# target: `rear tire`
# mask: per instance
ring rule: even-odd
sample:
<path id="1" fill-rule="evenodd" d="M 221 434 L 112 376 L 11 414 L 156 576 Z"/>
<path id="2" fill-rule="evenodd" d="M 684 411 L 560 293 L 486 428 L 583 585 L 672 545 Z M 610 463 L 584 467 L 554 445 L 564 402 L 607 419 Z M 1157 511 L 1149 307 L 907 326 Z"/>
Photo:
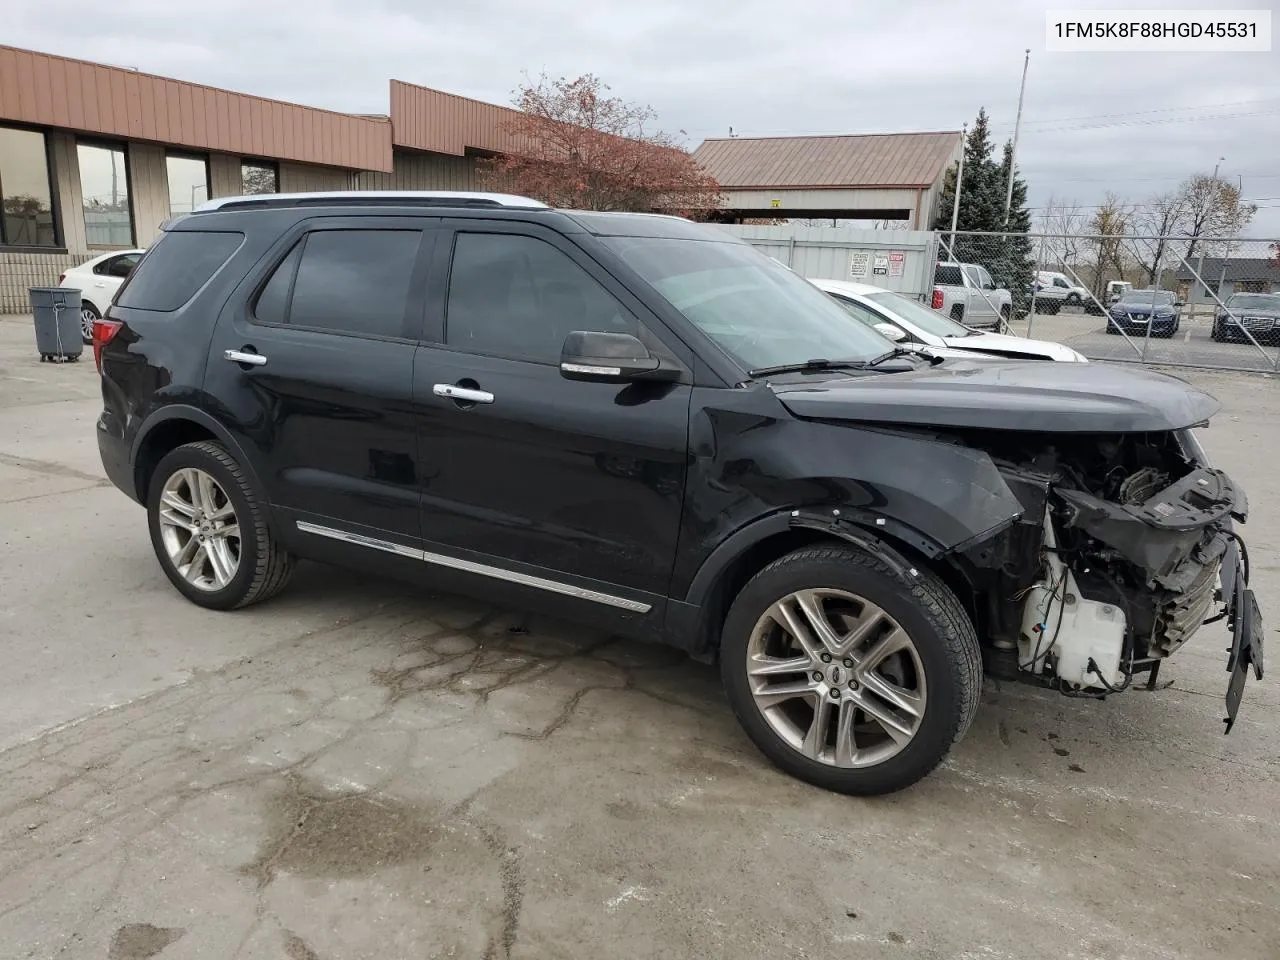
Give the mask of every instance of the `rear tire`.
<path id="1" fill-rule="evenodd" d="M 181 445 L 161 459 L 151 479 L 147 495 L 148 520 L 153 547 L 162 568 L 175 587 L 193 603 L 209 609 L 230 610 L 266 600 L 280 592 L 288 582 L 294 566 L 294 557 L 277 542 L 267 523 L 262 502 L 244 470 L 223 446 L 211 440 Z"/>
<path id="2" fill-rule="evenodd" d="M 930 571 L 915 568 L 902 579 L 882 559 L 845 545 L 806 547 L 778 559 L 756 574 L 735 598 L 724 625 L 720 653 L 722 677 L 732 709 L 749 737 L 767 758 L 790 775 L 825 789 L 852 795 L 876 795 L 901 790 L 931 773 L 968 730 L 980 700 L 982 669 L 978 642 L 972 623 L 954 594 Z M 825 621 L 829 641 L 846 641 L 848 648 L 815 643 Z M 799 624 L 809 648 L 796 644 L 795 635 L 782 621 Z"/>

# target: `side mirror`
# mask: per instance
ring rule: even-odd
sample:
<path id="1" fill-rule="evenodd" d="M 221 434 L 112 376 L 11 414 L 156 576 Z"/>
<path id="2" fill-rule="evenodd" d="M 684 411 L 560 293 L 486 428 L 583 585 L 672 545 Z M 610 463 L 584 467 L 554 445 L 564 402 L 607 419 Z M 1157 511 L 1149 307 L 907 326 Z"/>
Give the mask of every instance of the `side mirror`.
<path id="1" fill-rule="evenodd" d="M 673 380 L 679 376 L 679 370 L 666 365 L 658 358 L 651 355 L 647 347 L 635 336 L 628 334 L 581 331 L 575 331 L 568 334 L 562 349 L 560 368 L 562 376 L 567 379 L 597 382 L 627 382 L 637 380 Z"/>
<path id="2" fill-rule="evenodd" d="M 1184 300 L 1176 300 L 1173 306 L 1180 308 L 1186 305 Z"/>
<path id="3" fill-rule="evenodd" d="M 905 331 L 893 324 L 885 322 L 881 322 L 874 325 L 874 329 L 889 340 L 895 342 L 901 342 L 908 339 Z"/>

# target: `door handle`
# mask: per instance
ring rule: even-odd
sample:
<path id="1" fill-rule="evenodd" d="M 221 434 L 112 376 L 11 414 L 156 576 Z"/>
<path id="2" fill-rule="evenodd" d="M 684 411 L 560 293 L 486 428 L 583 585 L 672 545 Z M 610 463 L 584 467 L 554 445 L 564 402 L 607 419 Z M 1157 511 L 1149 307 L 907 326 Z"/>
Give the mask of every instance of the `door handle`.
<path id="1" fill-rule="evenodd" d="M 257 353 L 231 349 L 227 349 L 224 353 L 224 359 L 237 363 L 255 366 L 261 366 L 267 363 L 267 357 Z"/>
<path id="2" fill-rule="evenodd" d="M 495 398 L 491 392 L 448 384 L 437 383 L 433 387 L 434 395 L 468 403 L 493 403 Z"/>

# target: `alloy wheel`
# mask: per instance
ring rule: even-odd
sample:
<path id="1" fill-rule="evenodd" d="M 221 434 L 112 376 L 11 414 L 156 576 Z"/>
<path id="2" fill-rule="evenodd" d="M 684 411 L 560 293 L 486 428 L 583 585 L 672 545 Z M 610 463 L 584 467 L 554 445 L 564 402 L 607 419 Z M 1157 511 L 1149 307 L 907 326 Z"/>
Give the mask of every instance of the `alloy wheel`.
<path id="1" fill-rule="evenodd" d="M 758 620 L 748 641 L 746 671 L 755 706 L 776 735 L 805 757 L 834 767 L 853 768 L 875 766 L 897 755 L 912 742 L 924 717 L 927 695 L 924 669 L 916 646 L 905 630 L 881 608 L 850 592 L 832 589 L 811 589 L 790 593 L 769 607 Z"/>
<path id="2" fill-rule="evenodd" d="M 241 553 L 241 533 L 234 507 L 222 486 L 209 474 L 197 468 L 182 468 L 170 475 L 161 492 L 158 518 L 162 542 L 169 559 L 182 577 L 195 588 L 210 592 L 225 589 L 234 578 L 239 568 Z"/>
<path id="3" fill-rule="evenodd" d="M 93 326 L 98 317 L 95 311 L 88 308 L 82 308 L 81 314 L 82 334 L 83 338 L 87 341 L 91 341 L 93 336 Z"/>

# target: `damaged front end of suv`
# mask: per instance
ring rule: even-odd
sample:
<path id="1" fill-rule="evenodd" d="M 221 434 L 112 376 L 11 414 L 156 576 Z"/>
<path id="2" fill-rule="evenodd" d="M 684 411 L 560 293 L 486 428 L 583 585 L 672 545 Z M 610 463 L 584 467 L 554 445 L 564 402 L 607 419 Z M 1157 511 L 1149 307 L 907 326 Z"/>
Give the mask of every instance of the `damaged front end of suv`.
<path id="1" fill-rule="evenodd" d="M 1232 524 L 1247 519 L 1247 499 L 1225 473 L 1210 466 L 1190 428 L 1178 431 L 1111 435 L 1068 434 L 1052 438 L 1014 434 L 969 437 L 969 442 L 987 451 L 1025 510 L 1011 526 L 990 541 L 971 546 L 962 552 L 986 603 L 986 667 L 990 676 L 1044 683 L 1069 696 L 1104 696 L 1124 690 L 1141 675 L 1154 688 L 1163 661 L 1184 645 L 1202 624 L 1226 617 L 1233 632 L 1226 724 L 1228 733 L 1234 722 L 1249 668 L 1261 678 L 1262 662 L 1258 607 L 1248 583 L 1247 550 Z"/>
<path id="2" fill-rule="evenodd" d="M 1249 580 L 1248 552 L 1234 525 L 1247 519 L 1247 498 L 1225 473 L 1210 464 L 1194 433 L 1220 408 L 1216 400 L 1169 376 L 1099 365 L 949 364 L 936 369 L 897 374 L 889 380 L 774 387 L 793 415 L 873 431 L 856 444 L 863 451 L 887 440 L 928 445 L 899 447 L 895 455 L 864 458 L 859 468 L 881 503 L 860 511 L 840 510 L 841 519 L 890 533 L 910 528 L 928 535 L 908 544 L 936 564 L 950 567 L 957 592 L 966 594 L 988 676 L 1043 685 L 1073 697 L 1107 697 L 1141 681 L 1155 689 L 1161 665 L 1206 623 L 1226 619 L 1232 640 L 1227 660 L 1226 730 L 1234 724 L 1248 673 L 1262 678 L 1262 619 Z M 937 508 L 931 520 L 920 504 Z M 893 493 L 910 488 L 910 499 Z"/>

